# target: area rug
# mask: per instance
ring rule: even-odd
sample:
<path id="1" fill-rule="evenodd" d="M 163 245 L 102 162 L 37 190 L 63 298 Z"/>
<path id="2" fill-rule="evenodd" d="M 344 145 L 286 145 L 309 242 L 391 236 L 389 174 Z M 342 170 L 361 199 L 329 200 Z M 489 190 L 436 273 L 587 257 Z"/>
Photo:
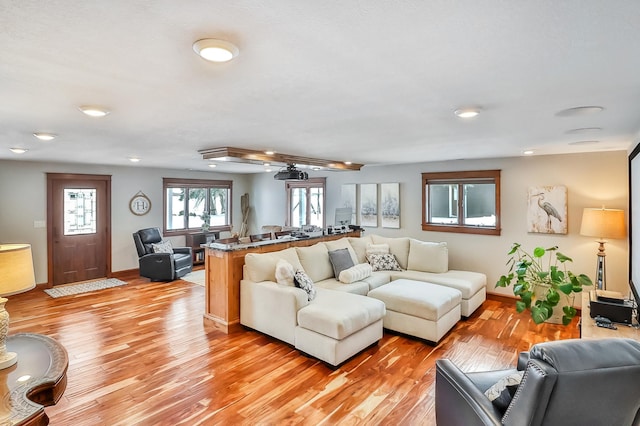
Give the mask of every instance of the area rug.
<path id="1" fill-rule="evenodd" d="M 181 278 L 182 280 L 190 282 L 198 285 L 203 286 L 205 285 L 205 271 L 203 268 L 202 270 L 194 271 L 189 273 Z"/>
<path id="2" fill-rule="evenodd" d="M 112 278 L 76 284 L 56 286 L 55 288 L 43 290 L 51 297 L 56 298 L 73 295 L 95 291 L 124 285 L 127 282 Z"/>

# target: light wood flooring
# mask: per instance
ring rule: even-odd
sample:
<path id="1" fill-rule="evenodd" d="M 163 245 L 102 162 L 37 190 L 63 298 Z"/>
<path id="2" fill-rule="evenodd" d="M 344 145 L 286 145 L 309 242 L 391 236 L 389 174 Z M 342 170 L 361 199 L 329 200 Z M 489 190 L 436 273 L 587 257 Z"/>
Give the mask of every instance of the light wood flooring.
<path id="1" fill-rule="evenodd" d="M 483 370 L 513 366 L 518 352 L 542 341 L 579 337 L 577 321 L 567 327 L 546 324 L 536 327 L 525 314 L 516 314 L 512 299 L 491 297 L 470 319 L 461 322 L 435 347 L 415 339 L 389 333 L 376 345 L 359 354 L 336 369 L 303 355 L 293 348 L 263 334 L 248 330 L 228 336 L 203 323 L 204 287 L 180 280 L 169 283 L 152 283 L 134 276 L 125 286 L 74 296 L 52 299 L 40 289 L 9 297 L 7 308 L 11 316 L 10 333 L 29 332 L 45 334 L 62 342 L 69 354 L 68 386 L 59 404 L 45 409 L 53 425 L 233 425 L 344 424 L 435 425 L 434 398 L 435 360 L 442 357 L 453 359 L 465 371 Z"/>

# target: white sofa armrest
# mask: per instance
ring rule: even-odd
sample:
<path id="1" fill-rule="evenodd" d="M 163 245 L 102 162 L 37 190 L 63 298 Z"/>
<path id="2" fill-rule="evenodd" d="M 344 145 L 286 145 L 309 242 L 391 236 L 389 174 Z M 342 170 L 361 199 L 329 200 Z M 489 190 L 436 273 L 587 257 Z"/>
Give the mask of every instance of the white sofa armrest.
<path id="1" fill-rule="evenodd" d="M 300 288 L 283 285 L 268 281 L 258 283 L 247 280 L 241 280 L 240 291 L 240 322 L 244 325 L 293 345 L 295 336 L 295 328 L 297 324 L 297 311 L 309 303 L 307 293 Z"/>

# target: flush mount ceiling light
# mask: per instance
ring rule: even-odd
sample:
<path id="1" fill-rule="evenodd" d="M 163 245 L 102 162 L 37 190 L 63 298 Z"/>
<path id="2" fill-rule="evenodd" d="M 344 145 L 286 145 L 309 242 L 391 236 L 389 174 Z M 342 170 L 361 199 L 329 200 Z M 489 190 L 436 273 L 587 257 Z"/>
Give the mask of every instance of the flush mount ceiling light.
<path id="1" fill-rule="evenodd" d="M 41 132 L 40 132 L 33 133 L 33 135 L 40 140 L 45 141 L 50 141 L 54 139 L 57 135 L 51 133 Z"/>
<path id="2" fill-rule="evenodd" d="M 15 153 L 16 154 L 22 154 L 27 152 L 28 150 L 28 149 L 21 148 L 15 147 L 13 148 L 9 148 L 11 152 Z"/>
<path id="3" fill-rule="evenodd" d="M 605 108 L 601 106 L 580 106 L 578 107 L 574 107 L 559 111 L 555 115 L 559 117 L 567 117 L 583 115 L 587 115 L 595 113 L 600 112 Z"/>
<path id="4" fill-rule="evenodd" d="M 464 108 L 460 108 L 455 110 L 454 113 L 457 117 L 462 118 L 473 118 L 479 115 L 480 111 L 480 108 L 476 107 L 466 107 Z"/>
<path id="5" fill-rule="evenodd" d="M 217 165 L 215 164 L 209 164 L 208 167 L 213 168 L 217 167 Z"/>
<path id="6" fill-rule="evenodd" d="M 92 117 L 98 118 L 103 117 L 109 114 L 110 112 L 103 107 L 97 106 L 92 106 L 86 105 L 84 106 L 80 106 L 79 109 L 82 112 L 86 115 Z"/>
<path id="7" fill-rule="evenodd" d="M 292 164 L 311 167 L 314 166 L 321 167 L 335 171 L 356 171 L 360 170 L 363 164 L 350 163 L 324 159 L 297 156 L 280 153 L 276 153 L 268 155 L 262 151 L 230 147 L 219 147 L 200 150 L 198 151 L 205 160 L 227 161 L 248 164 L 263 165 L 268 162 L 271 166 L 285 166 Z"/>
<path id="8" fill-rule="evenodd" d="M 227 62 L 236 57 L 240 53 L 237 47 L 228 41 L 216 39 L 202 39 L 195 42 L 193 46 L 194 51 L 205 60 L 213 62 Z"/>
<path id="9" fill-rule="evenodd" d="M 129 161 L 132 162 L 136 163 L 141 161 L 140 158 L 135 157 L 131 157 L 130 156 Z"/>

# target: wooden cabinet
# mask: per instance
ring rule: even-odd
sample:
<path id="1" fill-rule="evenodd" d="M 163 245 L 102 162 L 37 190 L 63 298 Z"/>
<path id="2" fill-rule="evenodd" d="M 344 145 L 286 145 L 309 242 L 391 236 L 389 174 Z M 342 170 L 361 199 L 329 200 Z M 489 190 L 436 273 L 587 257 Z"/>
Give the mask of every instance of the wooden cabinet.
<path id="1" fill-rule="evenodd" d="M 193 258 L 193 265 L 203 264 L 205 261 L 205 249 L 201 247 L 201 244 L 208 244 L 214 240 L 219 238 L 219 232 L 209 231 L 205 232 L 193 233 L 185 235 L 185 245 L 192 248 Z"/>

